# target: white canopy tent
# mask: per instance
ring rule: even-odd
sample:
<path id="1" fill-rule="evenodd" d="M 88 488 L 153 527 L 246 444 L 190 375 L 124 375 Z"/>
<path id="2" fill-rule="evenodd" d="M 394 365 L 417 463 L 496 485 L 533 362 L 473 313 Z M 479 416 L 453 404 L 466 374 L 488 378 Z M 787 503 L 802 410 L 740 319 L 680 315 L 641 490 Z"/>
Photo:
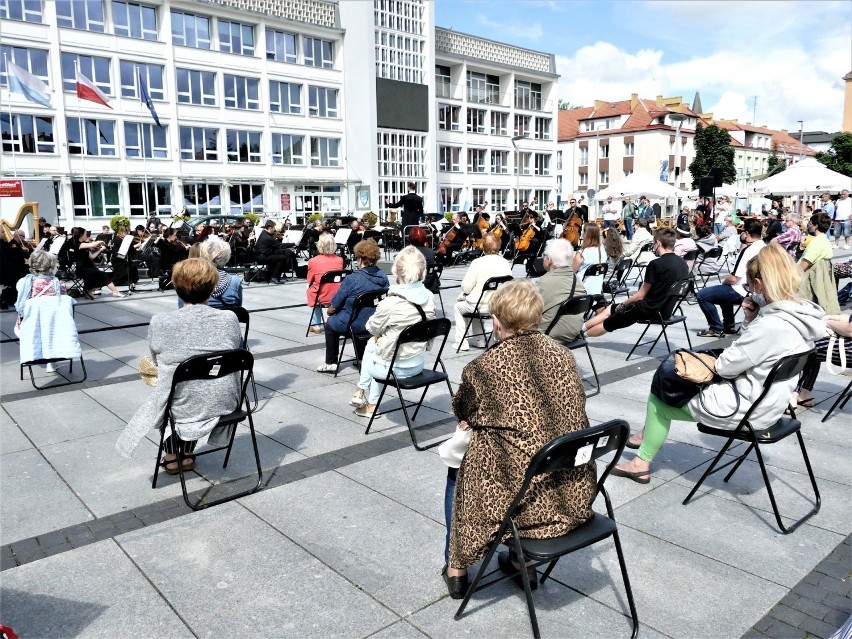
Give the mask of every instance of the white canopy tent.
<path id="1" fill-rule="evenodd" d="M 595 194 L 595 200 L 602 201 L 611 196 L 614 200 L 626 197 L 638 197 L 643 195 L 651 199 L 662 199 L 686 197 L 687 193 L 665 182 L 660 181 L 658 176 L 640 171 L 636 171 L 630 175 Z"/>
<path id="2" fill-rule="evenodd" d="M 838 193 L 844 189 L 852 190 L 852 178 L 829 169 L 815 158 L 806 158 L 781 172 L 757 183 L 754 188 L 756 193 L 779 195 L 803 195 L 827 192 L 832 193 Z"/>

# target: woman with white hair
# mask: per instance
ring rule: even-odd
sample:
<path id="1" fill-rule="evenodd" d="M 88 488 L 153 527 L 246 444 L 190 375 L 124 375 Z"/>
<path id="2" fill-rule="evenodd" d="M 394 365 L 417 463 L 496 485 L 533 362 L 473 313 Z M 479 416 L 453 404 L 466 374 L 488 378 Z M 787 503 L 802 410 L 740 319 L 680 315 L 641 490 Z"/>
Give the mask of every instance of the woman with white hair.
<path id="1" fill-rule="evenodd" d="M 217 236 L 210 236 L 200 244 L 200 257 L 211 261 L 217 268 L 219 279 L 208 301 L 209 307 L 218 308 L 242 305 L 242 283 L 239 278 L 223 270 L 224 266 L 231 260 L 231 248 L 229 244 Z"/>
<path id="2" fill-rule="evenodd" d="M 366 323 L 366 330 L 375 337 L 368 341 L 362 360 L 360 377 L 357 390 L 349 403 L 356 407 L 356 415 L 369 418 L 375 411 L 381 388 L 374 378 L 387 376 L 399 335 L 407 327 L 424 320 L 436 318 L 434 296 L 423 284 L 426 271 L 426 260 L 416 247 L 408 246 L 398 254 L 393 264 L 392 273 L 397 283 L 390 286 L 388 296 L 378 304 L 374 313 Z M 418 374 L 424 367 L 427 343 L 409 343 L 401 346 L 393 370 L 396 377 L 408 377 Z"/>
<path id="3" fill-rule="evenodd" d="M 771 239 L 770 243 L 779 243 L 792 257 L 796 258 L 796 252 L 800 245 L 802 238 L 802 232 L 800 226 L 800 217 L 798 213 L 788 208 L 786 211 L 786 219 L 785 217 L 786 230 Z"/>

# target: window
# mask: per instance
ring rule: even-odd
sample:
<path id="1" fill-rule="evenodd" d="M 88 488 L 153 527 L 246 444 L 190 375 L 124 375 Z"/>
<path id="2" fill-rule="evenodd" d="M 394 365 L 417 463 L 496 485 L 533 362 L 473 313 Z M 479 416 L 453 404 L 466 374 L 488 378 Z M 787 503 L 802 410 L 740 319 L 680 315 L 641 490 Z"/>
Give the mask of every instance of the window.
<path id="1" fill-rule="evenodd" d="M 599 172 L 599 179 L 598 183 L 601 184 L 608 184 L 609 182 L 609 171 L 607 170 L 608 171 L 603 171 Z"/>
<path id="2" fill-rule="evenodd" d="M 180 68 L 176 68 L 177 90 L 177 99 L 179 103 L 184 103 L 208 106 L 216 106 L 215 79 L 216 74 L 212 72 L 199 71 Z"/>
<path id="3" fill-rule="evenodd" d="M 251 110 L 260 110 L 259 93 L 259 80 L 255 78 L 250 78 L 224 74 L 224 102 L 226 108 L 231 108 Z"/>
<path id="4" fill-rule="evenodd" d="M 324 87 L 309 86 L 309 113 L 310 117 L 332 118 L 338 118 L 338 90 Z"/>
<path id="5" fill-rule="evenodd" d="M 270 110 L 273 112 L 278 112 L 286 114 L 301 114 L 301 85 L 296 83 L 280 82 L 269 80 L 270 104 Z"/>
<path id="6" fill-rule="evenodd" d="M 227 159 L 230 162 L 253 163 L 261 163 L 261 158 L 260 150 L 261 136 L 261 132 L 226 129 Z"/>
<path id="7" fill-rule="evenodd" d="M 487 112 L 481 109 L 467 108 L 467 131 L 475 133 L 486 133 L 486 118 Z"/>
<path id="8" fill-rule="evenodd" d="M 607 143 L 601 143 L 600 146 L 600 153 L 599 157 L 602 158 L 608 158 L 609 156 L 609 144 Z"/>
<path id="9" fill-rule="evenodd" d="M 467 71 L 467 81 L 468 101 L 472 102 L 490 104 L 499 104 L 500 99 L 499 92 L 499 77 L 494 75 L 487 75 L 482 73 Z"/>
<path id="10" fill-rule="evenodd" d="M 167 141 L 167 132 L 165 127 L 161 127 L 154 124 L 144 123 L 124 122 L 124 130 L 125 154 L 127 158 L 168 158 Z"/>
<path id="11" fill-rule="evenodd" d="M 633 170 L 624 170 L 624 177 L 628 177 L 629 175 L 633 174 Z"/>
<path id="12" fill-rule="evenodd" d="M 2 151 L 7 153 L 44 154 L 52 154 L 56 152 L 53 128 L 53 118 L 29 115 L 2 113 L 0 118 L 0 130 L 2 134 Z"/>
<path id="13" fill-rule="evenodd" d="M 552 120 L 549 118 L 536 117 L 535 120 L 535 132 L 534 137 L 538 140 L 551 140 L 551 126 Z"/>
<path id="14" fill-rule="evenodd" d="M 318 166 L 336 167 L 340 165 L 339 154 L 339 139 L 318 137 L 312 137 L 310 141 L 311 153 L 311 166 Z"/>
<path id="15" fill-rule="evenodd" d="M 140 181 L 131 180 L 128 182 L 130 207 L 130 216 L 141 216 L 146 217 L 153 213 L 162 212 L 171 213 L 171 182 Z"/>
<path id="16" fill-rule="evenodd" d="M 522 175 L 529 175 L 530 171 L 531 153 L 527 152 L 515 152 L 515 169 L 514 171 L 515 175 L 521 174 Z"/>
<path id="17" fill-rule="evenodd" d="M 580 154 L 579 161 L 579 166 L 588 166 L 588 147 L 581 147 L 579 150 Z"/>
<path id="18" fill-rule="evenodd" d="M 492 111 L 490 116 L 491 118 L 491 135 L 508 136 L 508 120 L 509 114 L 504 112 Z"/>
<path id="19" fill-rule="evenodd" d="M 558 151 L 557 152 L 557 171 L 561 171 L 562 169 L 563 155 L 561 150 L 560 150 Z M 561 175 L 560 178 L 561 180 Z"/>
<path id="20" fill-rule="evenodd" d="M 297 35 L 285 32 L 273 30 L 266 28 L 266 35 L 267 59 L 280 62 L 297 63 Z"/>
<path id="21" fill-rule="evenodd" d="M 253 26 L 224 20 L 218 18 L 219 50 L 223 52 L 249 56 L 254 56 L 255 51 L 254 36 L 254 30 Z"/>
<path id="22" fill-rule="evenodd" d="M 439 149 L 439 170 L 447 172 L 460 172 L 460 153 L 461 149 L 459 147 L 441 146 Z"/>
<path id="23" fill-rule="evenodd" d="M 449 66 L 436 65 L 435 72 L 436 96 L 440 98 L 447 98 L 452 97 L 451 74 L 451 70 Z"/>
<path id="24" fill-rule="evenodd" d="M 503 151 L 491 150 L 491 172 L 495 174 L 508 174 L 508 151 Z"/>
<path id="25" fill-rule="evenodd" d="M 55 4 L 58 26 L 97 32 L 105 32 L 103 0 L 56 0 Z"/>
<path id="26" fill-rule="evenodd" d="M 47 83 L 48 79 L 47 56 L 48 52 L 46 50 L 17 47 L 2 45 L 0 48 L 0 86 L 7 86 L 6 59 L 28 71 L 42 80 Z"/>
<path id="27" fill-rule="evenodd" d="M 304 64 L 307 66 L 327 68 L 333 68 L 333 42 L 325 40 L 303 36 L 303 42 Z"/>
<path id="28" fill-rule="evenodd" d="M 172 44 L 203 49 L 211 49 L 211 44 L 210 21 L 209 17 L 201 16 L 195 14 L 172 10 L 171 13 Z"/>
<path id="29" fill-rule="evenodd" d="M 107 58 L 73 54 L 69 53 L 61 53 L 61 60 L 63 87 L 63 91 L 76 93 L 76 75 L 75 62 L 80 72 L 88 78 L 102 91 L 108 95 L 112 95 L 110 75 L 110 60 Z"/>
<path id="30" fill-rule="evenodd" d="M 422 26 L 417 29 L 415 35 L 408 29 L 405 33 L 394 30 L 375 29 L 374 33 L 376 77 L 419 84 L 424 84 L 424 73 L 425 53 L 427 49 L 426 40 L 423 36 L 422 21 L 417 22 Z M 410 9 L 422 13 L 424 9 L 422 2 L 418 1 L 418 7 Z"/>
<path id="31" fill-rule="evenodd" d="M 515 107 L 530 110 L 541 110 L 542 106 L 541 102 L 542 94 L 541 84 L 518 80 L 515 80 Z"/>
<path id="32" fill-rule="evenodd" d="M 493 211 L 505 211 L 507 206 L 508 193 L 509 189 L 492 189 L 491 194 L 491 203 Z"/>
<path id="33" fill-rule="evenodd" d="M 475 207 L 487 202 L 487 189 L 483 188 L 475 188 L 471 190 L 472 196 L 472 201 Z"/>
<path id="34" fill-rule="evenodd" d="M 143 79 L 146 84 L 151 99 L 160 100 L 164 100 L 163 67 L 159 65 L 139 63 L 125 60 L 120 60 L 120 71 L 121 97 L 139 98 L 136 75 L 136 69 L 138 68 Z"/>
<path id="35" fill-rule="evenodd" d="M 550 167 L 550 162 L 551 158 L 550 154 L 535 153 L 535 175 L 542 176 L 548 176 L 551 174 Z"/>
<path id="36" fill-rule="evenodd" d="M 230 213 L 237 214 L 249 212 L 260 213 L 264 213 L 263 184 L 231 184 L 229 188 Z"/>
<path id="37" fill-rule="evenodd" d="M 115 122 L 110 120 L 105 120 L 70 118 L 66 118 L 69 154 L 74 155 L 107 156 L 111 157 L 116 155 Z"/>
<path id="38" fill-rule="evenodd" d="M 29 22 L 42 23 L 42 0 L 0 0 L 0 18 Z"/>
<path id="39" fill-rule="evenodd" d="M 105 181 L 89 180 L 88 182 L 78 181 L 72 181 L 72 197 L 75 216 L 82 216 L 107 217 L 121 214 L 121 208 L 119 198 L 119 181 Z"/>
<path id="40" fill-rule="evenodd" d="M 185 183 L 183 189 L 183 204 L 191 215 L 222 214 L 221 193 L 221 184 L 195 183 Z"/>
<path id="41" fill-rule="evenodd" d="M 217 142 L 217 129 L 213 128 L 193 127 L 185 127 L 181 126 L 179 130 L 181 160 L 218 161 Z"/>
<path id="42" fill-rule="evenodd" d="M 588 185 L 588 173 L 584 172 L 579 174 L 579 184 L 582 185 Z"/>
<path id="43" fill-rule="evenodd" d="M 300 135 L 272 133 L 272 160 L 273 164 L 284 165 L 304 165 L 305 163 L 303 152 L 303 148 L 304 137 Z"/>
<path id="44" fill-rule="evenodd" d="M 633 142 L 625 142 L 624 149 L 625 147 L 624 153 L 625 157 L 634 156 L 635 148 L 635 147 Z"/>
<path id="45" fill-rule="evenodd" d="M 156 41 L 158 37 L 156 8 L 135 3 L 112 0 L 112 10 L 114 29 L 116 35 Z"/>
<path id="46" fill-rule="evenodd" d="M 440 197 L 445 211 L 458 211 L 460 207 L 459 201 L 461 190 L 460 188 L 444 187 L 440 187 Z"/>
<path id="47" fill-rule="evenodd" d="M 384 204 L 384 196 L 396 200 L 407 192 L 407 182 L 414 182 L 416 191 L 421 193 L 425 192 L 427 185 L 426 169 L 427 164 L 427 135 L 419 133 L 379 129 L 376 134 L 379 175 L 377 201 Z"/>
<path id="48" fill-rule="evenodd" d="M 515 115 L 514 120 L 514 135 L 528 137 L 530 132 L 530 128 L 531 116 Z"/>
<path id="49" fill-rule="evenodd" d="M 467 154 L 467 168 L 468 172 L 479 173 L 484 173 L 486 170 L 486 166 L 487 158 L 486 160 L 487 151 L 484 149 L 469 148 Z"/>
<path id="50" fill-rule="evenodd" d="M 459 131 L 459 125 L 460 107 L 444 104 L 439 104 L 438 111 L 438 125 L 440 130 L 446 130 Z"/>

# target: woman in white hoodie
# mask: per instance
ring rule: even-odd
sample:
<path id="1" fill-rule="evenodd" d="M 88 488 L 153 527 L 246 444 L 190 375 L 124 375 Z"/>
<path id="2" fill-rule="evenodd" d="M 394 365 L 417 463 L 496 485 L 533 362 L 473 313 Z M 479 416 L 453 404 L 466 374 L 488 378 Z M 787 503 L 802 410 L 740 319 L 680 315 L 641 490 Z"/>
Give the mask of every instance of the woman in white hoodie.
<path id="1" fill-rule="evenodd" d="M 387 376 L 398 338 L 404 329 L 420 321 L 435 318 L 435 308 L 434 295 L 422 284 L 426 271 L 426 261 L 422 253 L 414 246 L 408 246 L 398 254 L 393 264 L 392 271 L 397 283 L 389 288 L 388 296 L 379 303 L 374 313 L 366 323 L 366 330 L 374 337 L 368 341 L 362 360 L 358 389 L 349 403 L 356 407 L 356 415 L 369 418 L 373 415 L 381 392 L 381 386 L 374 378 Z M 396 377 L 408 377 L 418 374 L 424 367 L 427 343 L 409 343 L 401 346 L 393 369 Z"/>
<path id="2" fill-rule="evenodd" d="M 738 409 L 734 391 L 729 382 L 710 384 L 680 409 L 666 404 L 649 393 L 644 430 L 630 437 L 626 446 L 639 449 L 637 457 L 614 468 L 612 474 L 645 484 L 649 482 L 651 462 L 665 441 L 672 421 L 695 421 L 717 428 L 733 428 L 763 391 L 765 381 L 771 369 L 781 357 L 812 349 L 814 340 L 825 336 L 824 311 L 814 303 L 800 299 L 798 291 L 803 272 L 780 245 L 770 243 L 748 262 L 747 268 L 750 296 L 742 300 L 745 319 L 741 336 L 716 359 L 716 373 L 735 384 L 740 397 Z M 766 397 L 750 417 L 753 429 L 767 428 L 781 417 L 797 384 L 797 378 L 773 384 Z M 730 415 L 722 419 L 716 415 Z"/>

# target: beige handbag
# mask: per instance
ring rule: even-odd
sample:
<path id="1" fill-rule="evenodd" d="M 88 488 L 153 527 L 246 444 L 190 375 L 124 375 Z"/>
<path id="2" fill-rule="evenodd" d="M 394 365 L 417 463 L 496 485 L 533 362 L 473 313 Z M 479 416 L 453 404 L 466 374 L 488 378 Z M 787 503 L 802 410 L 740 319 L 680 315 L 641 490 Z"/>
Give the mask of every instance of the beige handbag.
<path id="1" fill-rule="evenodd" d="M 150 356 L 146 355 L 141 358 L 139 364 L 139 370 L 141 378 L 148 386 L 156 386 L 158 382 L 158 369 Z"/>
<path id="2" fill-rule="evenodd" d="M 705 384 L 713 381 L 715 374 L 715 365 L 716 357 L 708 353 L 693 352 L 686 350 L 680 350 L 675 353 L 674 357 L 675 371 L 682 378 L 697 384 Z"/>

